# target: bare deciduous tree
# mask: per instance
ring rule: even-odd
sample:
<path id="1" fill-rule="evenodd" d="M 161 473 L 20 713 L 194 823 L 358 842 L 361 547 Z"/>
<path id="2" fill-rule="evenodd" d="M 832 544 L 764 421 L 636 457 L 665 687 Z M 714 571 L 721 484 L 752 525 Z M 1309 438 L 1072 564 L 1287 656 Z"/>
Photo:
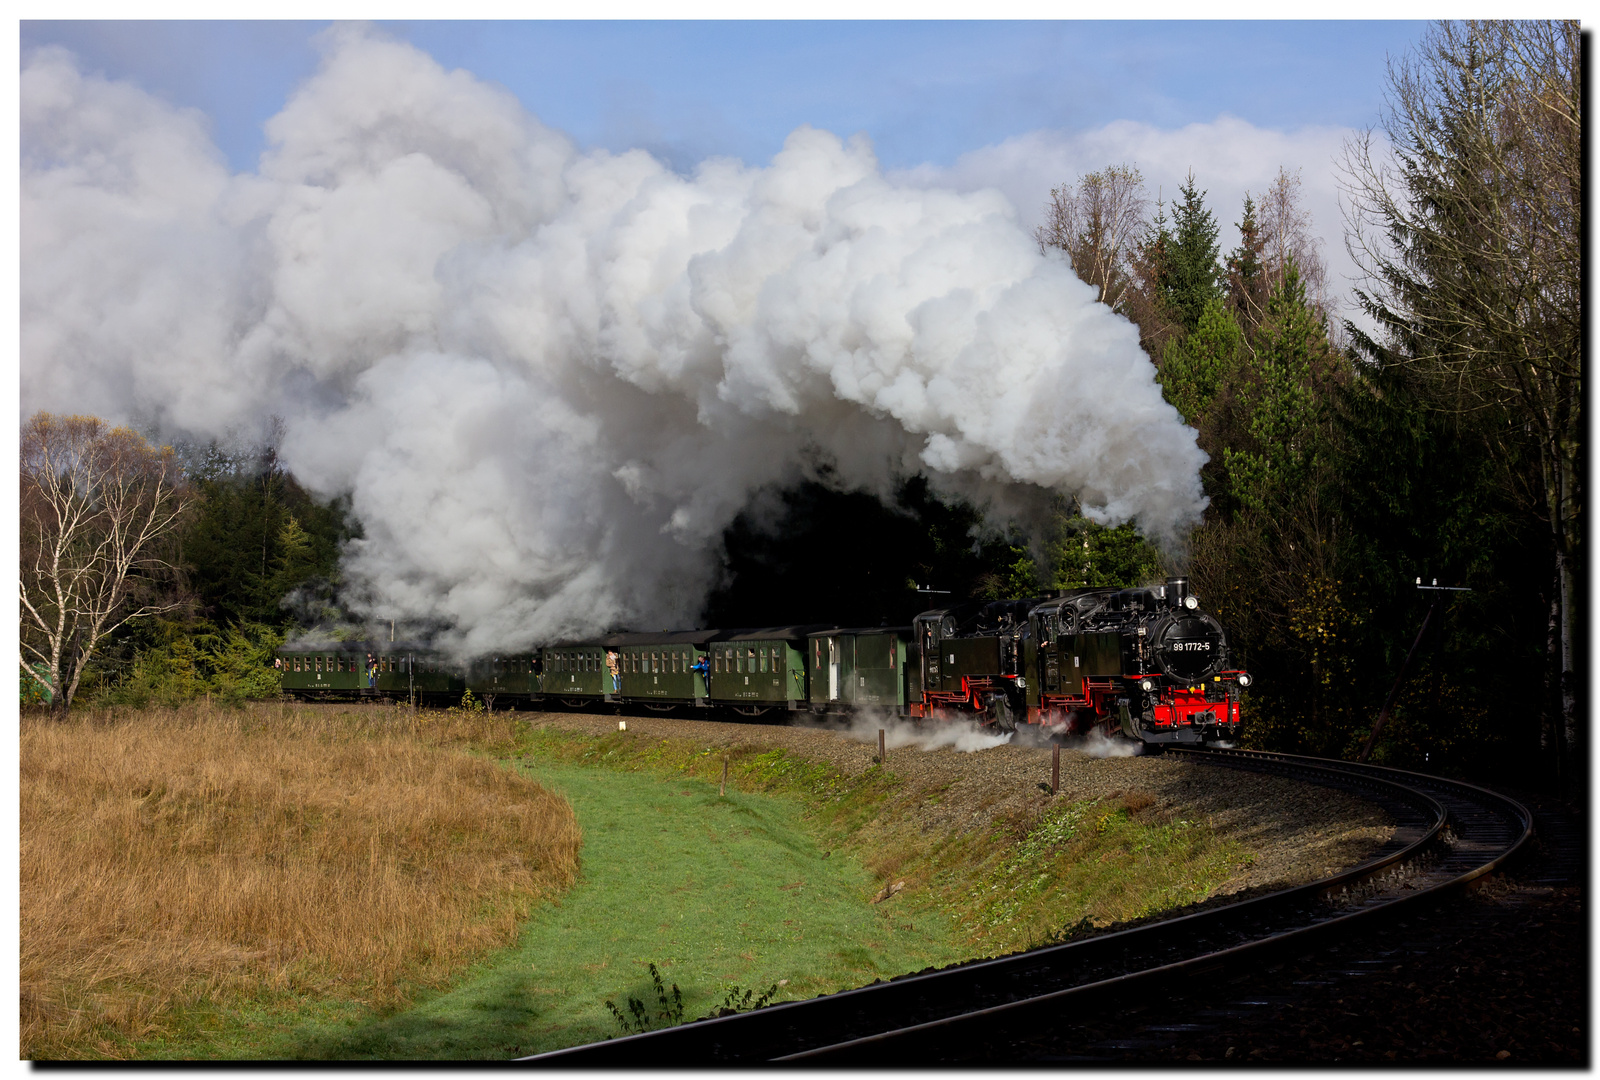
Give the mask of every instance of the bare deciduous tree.
<path id="1" fill-rule="evenodd" d="M 1353 341 L 1377 363 L 1402 365 L 1435 406 L 1470 418 L 1506 461 L 1534 461 L 1529 505 L 1548 524 L 1553 560 L 1550 608 L 1551 708 L 1561 719 L 1544 728 L 1566 760 L 1576 749 L 1580 710 L 1573 654 L 1579 625 L 1576 573 L 1582 509 L 1582 49 L 1579 23 L 1575 21 L 1441 23 L 1428 33 L 1417 55 L 1390 64 L 1391 89 L 1383 124 L 1388 146 L 1369 133 L 1346 147 L 1344 170 L 1349 206 L 1347 245 L 1369 280 L 1355 296 L 1381 330 L 1372 337 L 1347 323 Z"/>
<path id="2" fill-rule="evenodd" d="M 1330 315 L 1326 265 L 1320 251 L 1322 241 L 1314 232 L 1311 214 L 1302 206 L 1300 169 L 1292 173 L 1280 166 L 1279 173 L 1256 207 L 1263 246 L 1262 258 L 1267 280 L 1266 294 L 1282 286 L 1291 259 L 1297 268 L 1313 306 L 1324 320 Z"/>
<path id="3" fill-rule="evenodd" d="M 1125 302 L 1132 278 L 1129 259 L 1137 235 L 1144 225 L 1148 202 L 1140 173 L 1136 166 L 1114 165 L 1081 177 L 1074 189 L 1064 186 L 1052 189 L 1044 223 L 1036 229 L 1035 236 L 1042 250 L 1053 247 L 1066 251 L 1078 276 L 1098 290 L 1098 300 L 1126 315 Z"/>
<path id="4" fill-rule="evenodd" d="M 129 621 L 173 610 L 180 602 L 162 589 L 174 572 L 163 551 L 194 496 L 170 447 L 154 448 L 131 429 L 110 427 L 98 418 L 38 413 L 23 427 L 20 457 L 20 660 L 23 672 L 45 680 L 56 710 L 69 709 L 91 655 L 106 636 Z"/>

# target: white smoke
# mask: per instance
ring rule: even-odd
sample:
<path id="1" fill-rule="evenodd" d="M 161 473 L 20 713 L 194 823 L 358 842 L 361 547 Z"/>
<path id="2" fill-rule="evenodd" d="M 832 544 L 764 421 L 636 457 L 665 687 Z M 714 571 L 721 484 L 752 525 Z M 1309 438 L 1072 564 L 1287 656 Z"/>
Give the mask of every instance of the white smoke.
<path id="1" fill-rule="evenodd" d="M 798 478 L 808 460 L 834 464 L 840 483 L 886 494 L 895 476 L 925 470 L 942 487 L 1015 508 L 1046 489 L 1074 494 L 1099 522 L 1134 520 L 1151 537 L 1175 537 L 1203 508 L 1195 435 L 1163 401 L 1133 326 L 1097 303 L 1059 255 L 1042 256 L 1002 194 L 895 185 L 883 177 L 867 142 L 800 127 L 765 168 L 714 158 L 682 177 L 645 153 L 581 152 L 502 91 L 365 28 L 337 28 L 323 37 L 323 64 L 271 122 L 258 172 L 231 176 L 196 112 L 174 109 L 134 87 L 87 75 L 58 47 L 32 53 L 22 70 L 22 408 L 156 418 L 167 433 L 203 438 L 284 419 L 281 461 L 316 492 L 349 493 L 366 535 L 346 552 L 344 570 L 368 618 L 439 621 L 462 628 L 461 648 L 513 647 L 612 625 L 666 626 L 691 620 L 716 573 L 716 540 L 758 488 Z"/>
<path id="2" fill-rule="evenodd" d="M 1142 753 L 1143 744 L 1132 739 L 1115 737 L 1105 733 L 1101 728 L 1095 727 L 1088 732 L 1081 743 L 1074 743 L 1073 748 L 1092 758 L 1104 758 L 1137 756 Z"/>
<path id="3" fill-rule="evenodd" d="M 856 741 L 876 745 L 879 731 L 883 732 L 886 752 L 901 748 L 912 747 L 925 752 L 949 747 L 961 753 L 971 753 L 1011 743 L 1016 733 L 985 730 L 974 721 L 957 717 L 928 719 L 922 722 L 910 721 L 867 707 L 835 719 L 813 719 L 801 717 L 796 721 L 802 726 L 813 726 L 837 731 Z"/>

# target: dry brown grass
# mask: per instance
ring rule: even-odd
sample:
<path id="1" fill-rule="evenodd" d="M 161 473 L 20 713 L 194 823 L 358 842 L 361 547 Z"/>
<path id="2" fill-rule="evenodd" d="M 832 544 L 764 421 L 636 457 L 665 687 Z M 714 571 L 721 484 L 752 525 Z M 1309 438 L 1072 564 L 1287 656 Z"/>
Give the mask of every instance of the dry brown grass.
<path id="1" fill-rule="evenodd" d="M 452 743 L 494 743 L 500 718 L 450 717 L 420 724 L 402 709 L 293 709 L 279 705 L 234 712 L 197 706 L 177 710 L 76 714 L 65 722 L 25 716 L 21 729 L 21 1056 L 28 1059 L 117 1055 L 119 1037 L 138 1038 L 157 1032 L 175 1005 L 210 999 L 221 1003 L 277 992 L 357 998 L 374 1004 L 399 1000 L 415 985 L 436 985 L 488 947 L 509 944 L 534 901 L 570 886 L 577 872 L 580 832 L 568 803 L 524 777 L 452 748 Z"/>

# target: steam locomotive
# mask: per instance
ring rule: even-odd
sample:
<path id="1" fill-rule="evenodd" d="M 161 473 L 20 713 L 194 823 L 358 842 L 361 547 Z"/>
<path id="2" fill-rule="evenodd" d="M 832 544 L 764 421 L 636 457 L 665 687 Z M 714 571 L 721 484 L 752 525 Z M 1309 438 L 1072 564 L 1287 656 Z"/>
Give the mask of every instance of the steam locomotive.
<path id="1" fill-rule="evenodd" d="M 1226 744 L 1238 737 L 1241 693 L 1251 676 L 1232 665 L 1226 632 L 1202 609 L 1184 577 L 1153 587 L 1078 589 L 1039 598 L 969 603 L 921 613 L 909 627 L 843 628 L 825 625 L 617 634 L 549 645 L 534 651 L 460 662 L 419 645 L 390 641 L 301 642 L 284 646 L 278 655 L 284 693 L 302 699 L 360 698 L 455 704 L 468 691 L 489 706 L 559 702 L 575 709 L 611 702 L 666 711 L 682 708 L 726 709 L 750 717 L 778 710 L 826 713 L 868 710 L 910 718 L 965 716 L 1002 732 L 1027 723 L 1084 734 L 1095 730 L 1151 743 Z"/>

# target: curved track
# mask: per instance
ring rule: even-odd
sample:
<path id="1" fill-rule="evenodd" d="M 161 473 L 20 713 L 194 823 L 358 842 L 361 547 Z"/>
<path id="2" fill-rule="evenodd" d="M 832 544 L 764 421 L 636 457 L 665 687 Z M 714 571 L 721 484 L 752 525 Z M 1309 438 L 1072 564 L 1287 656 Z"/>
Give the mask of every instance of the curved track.
<path id="1" fill-rule="evenodd" d="M 543 1054 L 531 1059 L 559 1065 L 679 1065 L 771 1061 L 853 1064 L 938 1060 L 941 1045 L 954 1047 L 997 1028 L 1048 1022 L 1051 1017 L 1105 1008 L 1206 972 L 1237 968 L 1342 932 L 1355 922 L 1393 914 L 1494 873 L 1523 850 L 1532 834 L 1533 817 L 1519 802 L 1471 785 L 1388 768 L 1245 750 L 1173 750 L 1210 765 L 1264 771 L 1359 793 L 1385 807 L 1397 823 L 1394 836 L 1370 861 L 1317 882 L 1147 925 L 750 1012 Z"/>

